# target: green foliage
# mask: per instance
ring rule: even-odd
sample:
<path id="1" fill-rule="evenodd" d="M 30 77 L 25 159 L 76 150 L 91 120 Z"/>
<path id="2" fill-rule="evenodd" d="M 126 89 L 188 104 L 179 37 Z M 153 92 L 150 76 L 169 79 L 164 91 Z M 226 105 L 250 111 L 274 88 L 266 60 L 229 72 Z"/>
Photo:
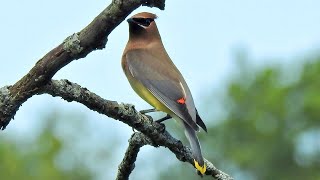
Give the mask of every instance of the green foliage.
<path id="1" fill-rule="evenodd" d="M 272 179 L 291 180 L 307 179 L 309 180 L 320 179 L 320 63 L 320 56 L 304 64 L 299 78 L 293 81 L 285 78 L 296 75 L 296 71 L 291 71 L 290 65 L 283 69 L 275 67 L 265 67 L 260 69 L 252 67 L 242 59 L 239 65 L 240 69 L 236 77 L 229 83 L 226 95 L 222 103 L 227 115 L 223 119 L 219 119 L 217 124 L 209 126 L 208 133 L 201 136 L 205 156 L 220 168 L 231 174 L 237 179 L 251 179 L 268 180 Z M 197 179 L 194 171 L 190 171 L 190 167 L 180 164 L 173 167 L 169 167 L 160 179 Z M 210 101 L 217 100 L 213 96 Z M 210 118 L 205 120 L 210 123 Z"/>
<path id="2" fill-rule="evenodd" d="M 48 180 L 67 179 L 86 180 L 91 178 L 91 174 L 84 165 L 80 163 L 69 170 L 63 170 L 63 168 L 59 167 L 57 157 L 65 148 L 64 140 L 57 136 L 55 134 L 57 120 L 62 118 L 61 116 L 66 118 L 67 115 L 53 113 L 42 119 L 44 122 L 44 127 L 41 127 L 41 131 L 35 140 L 26 144 L 21 140 L 15 141 L 9 138 L 1 137 L 0 140 L 0 179 L 7 180 L 44 180 L 44 179 Z M 69 121 L 65 122 L 66 126 L 67 126 L 76 122 L 71 120 L 77 117 L 75 116 L 69 116 Z M 72 156 L 72 152 L 69 151 L 69 156 Z"/>

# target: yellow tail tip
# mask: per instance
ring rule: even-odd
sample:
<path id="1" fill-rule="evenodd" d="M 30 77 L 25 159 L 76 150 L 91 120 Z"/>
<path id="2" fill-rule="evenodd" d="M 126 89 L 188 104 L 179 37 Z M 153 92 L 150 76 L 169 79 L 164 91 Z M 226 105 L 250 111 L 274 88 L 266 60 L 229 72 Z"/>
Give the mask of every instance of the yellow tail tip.
<path id="1" fill-rule="evenodd" d="M 206 171 L 206 165 L 205 164 L 202 166 L 200 166 L 198 162 L 195 160 L 194 159 L 194 164 L 196 169 L 197 169 L 203 176 Z"/>

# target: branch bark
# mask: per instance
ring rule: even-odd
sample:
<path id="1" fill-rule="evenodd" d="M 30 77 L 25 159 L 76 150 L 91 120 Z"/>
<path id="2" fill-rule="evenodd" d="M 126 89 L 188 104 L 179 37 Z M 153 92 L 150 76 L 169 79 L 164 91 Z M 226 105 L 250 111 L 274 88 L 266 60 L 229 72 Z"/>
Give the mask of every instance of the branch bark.
<path id="1" fill-rule="evenodd" d="M 108 35 L 135 9 L 142 5 L 152 7 L 156 7 L 163 10 L 165 6 L 165 0 L 113 0 L 113 2 L 98 15 L 89 25 L 79 32 L 72 35 L 67 38 L 59 45 L 48 53 L 35 64 L 35 65 L 26 75 L 13 85 L 1 88 L 0 101 L 0 130 L 5 128 L 13 117 L 21 105 L 29 98 L 38 92 L 40 87 L 44 86 L 54 75 L 60 69 L 74 60 L 86 57 L 92 51 L 104 48 L 107 42 Z"/>

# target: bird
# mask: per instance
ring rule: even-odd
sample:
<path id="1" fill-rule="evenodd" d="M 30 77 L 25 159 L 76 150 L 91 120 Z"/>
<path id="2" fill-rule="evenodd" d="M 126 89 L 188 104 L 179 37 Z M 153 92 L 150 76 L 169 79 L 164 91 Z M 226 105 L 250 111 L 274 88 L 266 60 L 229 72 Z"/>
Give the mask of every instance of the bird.
<path id="1" fill-rule="evenodd" d="M 144 100 L 152 106 L 153 106 L 156 111 L 161 111 L 167 113 L 169 117 L 175 119 L 184 128 L 184 132 L 190 144 L 194 161 L 195 168 L 203 175 L 207 169 L 202 155 L 200 143 L 196 134 L 200 129 L 200 126 L 206 133 L 207 130 L 206 126 L 200 117 L 196 108 L 189 88 L 184 78 L 167 53 L 161 39 L 161 37 L 155 21 L 157 17 L 155 14 L 147 12 L 141 12 L 127 19 L 129 26 L 129 39 L 123 52 L 121 63 L 124 73 L 134 91 Z"/>

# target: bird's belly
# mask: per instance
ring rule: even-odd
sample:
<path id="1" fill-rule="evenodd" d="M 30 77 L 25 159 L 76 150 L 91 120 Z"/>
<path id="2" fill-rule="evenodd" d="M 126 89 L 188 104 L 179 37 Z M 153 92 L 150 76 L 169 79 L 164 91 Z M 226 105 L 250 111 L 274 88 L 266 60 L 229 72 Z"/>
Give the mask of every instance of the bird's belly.
<path id="1" fill-rule="evenodd" d="M 128 78 L 130 84 L 134 90 L 138 95 L 152 106 L 157 109 L 157 110 L 162 111 L 168 114 L 171 114 L 171 111 L 162 103 L 141 83 L 135 79 L 133 78 Z"/>

